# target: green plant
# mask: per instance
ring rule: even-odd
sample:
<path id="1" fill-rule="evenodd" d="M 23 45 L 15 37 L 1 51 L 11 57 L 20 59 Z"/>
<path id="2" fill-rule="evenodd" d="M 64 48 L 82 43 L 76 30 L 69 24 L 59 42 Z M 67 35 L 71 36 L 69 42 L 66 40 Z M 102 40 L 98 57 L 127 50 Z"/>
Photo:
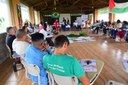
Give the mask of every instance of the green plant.
<path id="1" fill-rule="evenodd" d="M 80 35 L 74 34 L 70 34 L 66 36 L 70 37 L 77 37 L 84 36 L 88 36 L 85 32 L 81 32 L 81 33 L 78 34 Z"/>

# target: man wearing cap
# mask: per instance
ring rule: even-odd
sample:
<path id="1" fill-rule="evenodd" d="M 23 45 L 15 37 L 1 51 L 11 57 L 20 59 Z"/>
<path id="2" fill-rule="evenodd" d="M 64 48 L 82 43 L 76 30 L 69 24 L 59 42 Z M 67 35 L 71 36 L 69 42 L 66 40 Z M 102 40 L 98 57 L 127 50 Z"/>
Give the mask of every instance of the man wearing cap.
<path id="1" fill-rule="evenodd" d="M 44 35 L 40 33 L 35 33 L 31 35 L 32 45 L 28 46 L 26 50 L 25 51 L 25 61 L 31 64 L 34 64 L 38 66 L 40 70 L 40 83 L 41 81 L 40 85 L 47 85 L 48 81 L 47 77 L 45 76 L 47 75 L 46 71 L 43 67 L 43 63 L 41 61 L 44 55 L 52 53 L 51 52 L 50 48 L 49 50 L 48 47 L 45 43 L 44 39 Z M 29 74 L 29 78 L 34 82 L 32 83 L 36 83 L 37 84 L 39 82 L 37 76 L 34 76 Z"/>

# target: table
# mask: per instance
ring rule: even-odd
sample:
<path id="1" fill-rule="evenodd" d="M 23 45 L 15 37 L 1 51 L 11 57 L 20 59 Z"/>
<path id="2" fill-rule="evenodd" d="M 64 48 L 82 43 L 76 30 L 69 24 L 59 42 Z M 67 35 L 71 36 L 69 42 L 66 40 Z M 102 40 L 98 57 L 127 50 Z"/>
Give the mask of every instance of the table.
<path id="1" fill-rule="evenodd" d="M 87 75 L 90 80 L 90 84 L 91 83 L 90 85 L 93 85 L 93 84 L 96 80 L 100 74 L 103 68 L 104 64 L 104 62 L 99 60 L 96 60 L 97 68 L 97 72 L 88 72 Z M 48 72 L 48 77 L 50 81 L 49 80 L 50 85 L 53 85 L 51 84 L 56 85 L 55 82 L 56 80 L 57 81 L 61 83 L 61 84 L 59 84 L 62 85 L 66 85 L 68 84 L 62 84 L 63 83 L 65 83 L 66 80 L 67 82 L 70 78 L 70 81 L 72 77 L 69 77 L 52 74 L 51 72 Z M 77 79 L 75 76 L 74 79 L 75 80 L 71 82 L 77 83 L 75 82 L 73 82 L 78 80 Z M 55 78 L 55 80 L 54 82 L 54 80 Z M 70 83 L 69 85 L 71 85 Z M 54 75 L 54 78 L 53 77 Z M 64 80 L 65 81 L 63 81 L 63 80 Z M 76 84 L 75 83 L 75 85 L 76 85 Z"/>
<path id="2" fill-rule="evenodd" d="M 89 85 L 93 85 L 96 80 L 99 76 L 103 68 L 104 64 L 104 62 L 100 60 L 96 60 L 97 66 L 97 72 L 88 72 L 87 75 L 90 80 L 90 82 L 91 84 Z"/>
<path id="3" fill-rule="evenodd" d="M 118 82 L 111 80 L 107 81 L 109 82 L 105 82 L 105 85 L 128 85 L 128 84 L 125 84 Z"/>

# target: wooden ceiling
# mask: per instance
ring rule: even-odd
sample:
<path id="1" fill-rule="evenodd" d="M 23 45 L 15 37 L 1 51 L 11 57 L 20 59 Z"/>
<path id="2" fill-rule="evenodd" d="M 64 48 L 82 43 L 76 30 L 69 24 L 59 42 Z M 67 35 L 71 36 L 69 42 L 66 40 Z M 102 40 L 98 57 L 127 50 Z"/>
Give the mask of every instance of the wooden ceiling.
<path id="1" fill-rule="evenodd" d="M 20 1 L 29 5 L 29 6 L 33 6 L 35 10 L 39 10 L 40 11 L 44 14 L 49 14 L 49 13 L 57 11 L 57 12 L 62 13 L 91 13 L 95 10 L 93 9 L 101 8 L 105 7 L 109 5 L 109 0 L 22 0 Z"/>

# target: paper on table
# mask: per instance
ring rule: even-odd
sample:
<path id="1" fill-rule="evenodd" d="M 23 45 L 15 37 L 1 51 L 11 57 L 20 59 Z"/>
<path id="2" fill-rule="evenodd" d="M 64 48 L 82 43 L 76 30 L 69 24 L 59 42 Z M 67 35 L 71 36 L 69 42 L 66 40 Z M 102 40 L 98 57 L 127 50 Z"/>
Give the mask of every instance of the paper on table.
<path id="1" fill-rule="evenodd" d="M 89 60 L 83 59 L 80 61 L 82 68 L 83 66 L 84 71 L 87 72 L 97 72 L 96 60 L 92 59 Z"/>
<path id="2" fill-rule="evenodd" d="M 128 71 L 128 60 L 123 60 L 123 65 L 126 71 Z"/>

